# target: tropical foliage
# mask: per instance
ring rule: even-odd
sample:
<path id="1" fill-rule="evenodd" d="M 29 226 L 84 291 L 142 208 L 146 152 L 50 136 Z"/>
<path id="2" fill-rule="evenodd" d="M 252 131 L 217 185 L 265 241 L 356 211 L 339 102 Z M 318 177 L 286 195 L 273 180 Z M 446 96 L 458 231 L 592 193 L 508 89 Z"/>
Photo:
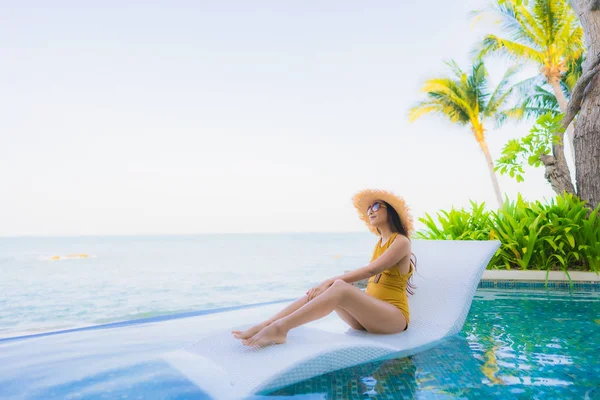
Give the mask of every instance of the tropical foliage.
<path id="1" fill-rule="evenodd" d="M 517 95 L 517 104 L 504 113 L 504 117 L 519 120 L 532 118 L 536 119 L 545 114 L 549 113 L 555 116 L 562 113 L 561 109 L 553 90 L 543 77 L 537 76 L 525 80 L 516 84 L 514 88 Z M 582 64 L 585 58 L 583 55 L 572 62 L 569 68 L 565 73 L 560 83 L 561 89 L 567 99 L 570 100 L 570 95 L 577 81 L 581 77 L 582 71 Z"/>
<path id="2" fill-rule="evenodd" d="M 567 0 L 536 0 L 527 5 L 511 1 L 496 2 L 492 8 L 501 19 L 506 38 L 491 34 L 486 36 L 481 47 L 480 55 L 485 55 L 491 53 L 500 53 L 519 61 L 528 61 L 536 63 L 540 68 L 540 72 L 555 91 L 555 96 L 560 99 L 563 94 L 560 84 L 565 73 L 579 61 L 584 53 L 583 36 L 583 31 L 572 8 Z"/>
<path id="3" fill-rule="evenodd" d="M 453 208 L 449 211 L 440 211 L 437 216 L 437 221 L 429 214 L 425 212 L 425 218 L 418 219 L 428 228 L 417 233 L 416 237 L 423 239 L 438 240 L 489 240 L 491 231 L 490 216 L 490 212 L 485 210 L 485 203 L 480 204 L 471 201 L 471 211 Z"/>
<path id="4" fill-rule="evenodd" d="M 485 37 L 480 49 L 479 57 L 489 54 L 501 54 L 520 62 L 530 62 L 537 65 L 547 85 L 539 85 L 533 92 L 534 96 L 526 95 L 521 105 L 526 105 L 527 109 L 515 109 L 513 115 L 519 117 L 523 112 L 537 116 L 548 111 L 549 106 L 547 93 L 551 90 L 561 112 L 565 112 L 568 104 L 568 93 L 581 74 L 581 61 L 584 56 L 583 30 L 569 0 L 533 0 L 525 3 L 514 0 L 496 0 L 491 8 L 494 13 L 500 17 L 505 35 L 501 36 L 490 34 Z M 571 125 L 567 131 L 573 157 L 575 157 L 573 149 L 574 130 Z M 536 105 L 541 102 L 542 109 L 536 110 Z"/>
<path id="5" fill-rule="evenodd" d="M 588 270 L 600 273 L 600 203 L 594 201 L 589 204 L 575 196 L 563 151 L 562 136 L 564 132 L 563 116 L 572 93 L 575 99 L 574 86 L 582 76 L 582 63 L 586 57 L 581 25 L 568 0 L 492 0 L 492 11 L 501 18 L 503 33 L 499 35 L 487 35 L 482 43 L 470 74 L 464 72 L 453 63 L 449 64 L 454 74 L 449 78 L 432 79 L 426 82 L 423 88 L 427 98 L 411 110 L 410 116 L 413 120 L 425 114 L 434 113 L 443 115 L 454 123 L 469 125 L 479 143 L 485 143 L 483 124 L 490 118 L 500 124 L 509 118 L 514 119 L 535 118 L 535 124 L 526 137 L 508 141 L 494 170 L 523 182 L 524 165 L 546 166 L 546 177 L 559 195 L 548 203 L 525 201 L 520 194 L 515 201 L 500 201 L 501 208 L 491 211 L 486 210 L 484 203 L 471 202 L 471 210 L 453 208 L 448 211 L 440 211 L 435 218 L 428 214 L 419 219 L 426 227 L 415 236 L 422 239 L 481 240 L 499 239 L 503 244 L 490 263 L 490 268 L 511 269 L 564 270 Z M 520 63 L 533 63 L 539 67 L 540 75 L 515 84 L 511 82 L 515 69 L 509 70 L 496 90 L 488 91 L 486 85 L 483 58 L 491 54 L 501 54 Z M 573 150 L 573 124 L 567 129 Z M 508 104 L 512 94 L 516 95 L 516 104 Z M 496 188 L 496 177 L 491 174 Z M 490 154 L 485 145 L 484 154 Z M 576 158 L 578 169 L 582 166 Z"/>
<path id="6" fill-rule="evenodd" d="M 523 166 L 526 162 L 529 166 L 540 167 L 544 165 L 541 157 L 551 154 L 551 148 L 552 144 L 561 138 L 556 135 L 564 130 L 561 125 L 562 119 L 562 114 L 554 114 L 550 112 L 539 117 L 535 124 L 530 131 L 530 134 L 520 139 L 511 139 L 505 146 L 502 151 L 502 157 L 497 161 L 496 170 L 503 174 L 508 174 L 519 182 L 524 181 L 524 171 Z"/>
<path id="7" fill-rule="evenodd" d="M 488 87 L 487 72 L 483 60 L 477 60 L 473 65 L 470 73 L 464 72 L 454 61 L 447 63 L 452 72 L 452 76 L 430 79 L 426 81 L 422 89 L 427 97 L 411 109 L 409 115 L 411 121 L 430 113 L 439 114 L 460 125 L 468 125 L 486 158 L 498 202 L 502 204 L 502 197 L 497 179 L 495 175 L 493 162 L 485 138 L 484 122 L 489 119 L 498 119 L 512 91 L 510 80 L 517 70 L 512 68 L 507 71 L 498 85 L 492 90 Z"/>
<path id="8" fill-rule="evenodd" d="M 520 196 L 514 202 L 506 201 L 498 211 L 486 211 L 483 204 L 471 203 L 472 207 L 470 211 L 453 209 L 448 212 L 442 211 L 438 213 L 436 222 L 429 214 L 419 220 L 427 227 L 416 234 L 416 238 L 425 239 L 479 240 L 499 239 L 502 245 L 490 263 L 489 268 L 499 269 L 544 270 L 588 270 L 600 272 L 600 206 L 590 213 L 584 202 L 570 194 L 555 197 L 548 205 L 538 201 L 528 202 Z"/>

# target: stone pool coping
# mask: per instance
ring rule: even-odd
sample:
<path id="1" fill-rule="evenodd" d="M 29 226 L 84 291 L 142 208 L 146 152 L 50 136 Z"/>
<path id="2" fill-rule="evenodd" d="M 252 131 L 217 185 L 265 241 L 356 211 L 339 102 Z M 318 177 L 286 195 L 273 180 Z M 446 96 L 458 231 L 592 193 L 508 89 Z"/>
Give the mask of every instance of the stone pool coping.
<path id="1" fill-rule="evenodd" d="M 480 289 L 549 289 L 585 291 L 591 291 L 595 292 L 600 291 L 600 275 L 593 272 L 573 271 L 568 271 L 568 275 L 562 271 L 531 271 L 507 270 L 486 270 L 483 275 L 478 285 Z"/>
<path id="2" fill-rule="evenodd" d="M 600 275 L 594 272 L 572 271 L 568 271 L 569 275 L 568 277 L 563 271 L 550 271 L 547 276 L 547 271 L 531 271 L 509 270 L 485 270 L 481 281 L 489 280 L 514 281 L 546 281 L 547 278 L 550 281 L 569 281 L 569 276 L 573 282 L 596 282 L 600 283 Z"/>
<path id="3" fill-rule="evenodd" d="M 568 271 L 569 275 L 562 271 L 549 271 L 548 276 L 546 271 L 499 270 L 498 270 L 485 270 L 477 288 L 513 288 L 517 289 L 536 288 L 571 288 L 585 290 L 600 291 L 600 275 L 594 272 L 574 271 Z M 353 283 L 361 289 L 366 289 L 367 279 Z"/>

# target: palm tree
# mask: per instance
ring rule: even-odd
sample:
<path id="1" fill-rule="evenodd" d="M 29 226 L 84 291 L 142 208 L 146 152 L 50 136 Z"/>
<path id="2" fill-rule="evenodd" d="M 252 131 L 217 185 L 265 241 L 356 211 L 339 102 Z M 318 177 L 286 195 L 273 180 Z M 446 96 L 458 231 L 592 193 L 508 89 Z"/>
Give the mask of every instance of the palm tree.
<path id="1" fill-rule="evenodd" d="M 527 61 L 535 63 L 539 66 L 541 74 L 552 89 L 561 111 L 565 112 L 568 103 L 562 83 L 565 79 L 565 73 L 571 69 L 581 58 L 585 50 L 583 42 L 583 31 L 575 14 L 568 0 L 536 0 L 528 2 L 513 0 L 496 0 L 492 8 L 500 16 L 503 23 L 503 27 L 510 39 L 504 38 L 494 35 L 487 35 L 484 40 L 479 55 L 482 56 L 491 53 L 500 53 L 521 61 Z M 573 150 L 573 126 L 567 130 L 572 152 Z M 573 82 L 566 86 L 572 86 Z"/>
<path id="2" fill-rule="evenodd" d="M 453 77 L 446 77 L 430 79 L 426 81 L 421 91 L 426 93 L 426 98 L 410 110 L 409 117 L 412 122 L 424 114 L 435 113 L 440 114 L 448 118 L 451 122 L 463 125 L 469 125 L 476 140 L 485 155 L 495 193 L 500 206 L 504 203 L 494 168 L 494 164 L 485 139 L 484 121 L 491 118 L 497 119 L 502 113 L 502 108 L 510 95 L 513 88 L 509 86 L 509 81 L 516 71 L 515 67 L 508 70 L 496 88 L 492 91 L 488 91 L 487 73 L 483 60 L 477 59 L 472 67 L 471 73 L 467 74 L 453 61 L 447 63 L 453 73 Z"/>
<path id="3" fill-rule="evenodd" d="M 519 120 L 532 117 L 536 119 L 545 114 L 549 113 L 553 115 L 557 115 L 562 113 L 561 109 L 553 90 L 543 76 L 537 76 L 525 80 L 516 84 L 515 87 L 520 93 L 520 101 L 516 106 L 505 112 L 507 118 L 513 118 Z M 569 65 L 569 69 L 563 74 L 562 81 L 560 82 L 562 91 L 567 99 L 570 99 L 570 95 L 576 83 L 582 74 L 582 65 L 585 59 L 583 53 L 582 56 L 576 59 Z"/>

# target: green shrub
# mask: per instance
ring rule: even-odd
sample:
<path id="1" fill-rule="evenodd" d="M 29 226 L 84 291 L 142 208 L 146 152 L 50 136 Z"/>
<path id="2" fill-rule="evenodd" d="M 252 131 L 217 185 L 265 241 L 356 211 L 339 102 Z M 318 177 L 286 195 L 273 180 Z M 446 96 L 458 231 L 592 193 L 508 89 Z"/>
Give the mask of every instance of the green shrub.
<path id="1" fill-rule="evenodd" d="M 429 230 L 425 231 L 417 232 L 416 237 L 424 239 L 436 240 L 486 240 L 490 238 L 490 229 L 489 216 L 490 212 L 484 209 L 484 203 L 478 206 L 475 202 L 471 201 L 472 211 L 468 212 L 463 209 L 457 210 L 453 208 L 449 212 L 441 211 L 442 216 L 438 213 L 439 229 L 431 216 L 426 213 L 426 218 L 418 219 L 425 224 Z"/>
<path id="2" fill-rule="evenodd" d="M 591 212 L 580 199 L 573 195 L 566 193 L 551 200 L 549 204 L 538 202 L 525 202 L 520 194 L 514 202 L 506 201 L 502 207 L 496 211 L 485 211 L 484 205 L 471 201 L 471 211 L 453 209 L 448 212 L 442 211 L 437 214 L 437 222 L 428 214 L 419 220 L 425 224 L 426 229 L 417 233 L 415 238 L 426 239 L 461 240 L 482 240 L 499 239 L 502 244 L 487 268 L 501 269 L 542 270 L 583 270 L 600 271 L 600 219 L 598 215 L 600 207 Z"/>

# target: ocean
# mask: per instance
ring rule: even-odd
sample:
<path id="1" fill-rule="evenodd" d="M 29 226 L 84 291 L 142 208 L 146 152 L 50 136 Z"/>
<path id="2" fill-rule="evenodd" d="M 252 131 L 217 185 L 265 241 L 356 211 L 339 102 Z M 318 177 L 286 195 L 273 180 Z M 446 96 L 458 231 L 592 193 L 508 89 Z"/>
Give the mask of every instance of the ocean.
<path id="1" fill-rule="evenodd" d="M 368 233 L 286 233 L 282 234 L 220 234 L 165 236 L 112 236 L 0 238 L 0 338 L 164 315 L 302 297 L 308 289 L 325 279 L 368 264 L 376 237 Z"/>

